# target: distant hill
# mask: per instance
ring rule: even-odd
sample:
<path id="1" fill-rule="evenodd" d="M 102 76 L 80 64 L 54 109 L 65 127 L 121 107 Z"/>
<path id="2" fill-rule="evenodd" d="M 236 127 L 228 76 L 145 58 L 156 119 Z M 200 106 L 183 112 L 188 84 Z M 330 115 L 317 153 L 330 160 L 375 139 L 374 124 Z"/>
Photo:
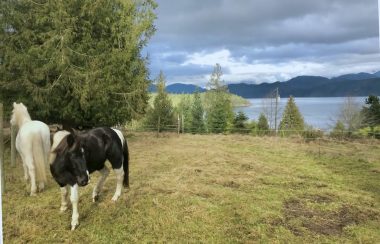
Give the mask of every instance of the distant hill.
<path id="1" fill-rule="evenodd" d="M 192 84 L 173 83 L 175 84 L 173 84 L 166 86 L 166 90 L 168 93 L 177 94 L 189 94 L 196 93 L 194 92 L 198 89 L 199 92 L 203 92 L 207 90 L 203 88 Z M 156 86 L 155 85 L 151 85 L 149 88 L 149 92 L 157 92 Z"/>
<path id="2" fill-rule="evenodd" d="M 368 73 L 347 74 L 336 77 L 330 79 L 322 76 L 297 76 L 287 81 L 281 82 L 254 84 L 250 84 L 250 82 L 234 84 L 229 84 L 228 88 L 231 93 L 246 98 L 261 98 L 265 97 L 276 88 L 278 88 L 281 97 L 287 97 L 291 95 L 297 97 L 327 97 L 350 96 L 367 96 L 371 94 L 380 96 L 380 71 L 372 74 Z M 187 94 L 194 93 L 197 88 L 201 92 L 207 91 L 206 89 L 190 84 L 175 83 L 167 86 L 166 89 L 169 93 L 180 94 Z M 149 92 L 156 92 L 156 87 L 152 84 L 149 88 Z"/>
<path id="3" fill-rule="evenodd" d="M 230 92 L 246 98 L 260 98 L 264 97 L 278 87 L 281 98 L 282 97 L 287 97 L 291 95 L 297 97 L 327 97 L 350 96 L 368 96 L 369 94 L 380 95 L 380 77 L 367 79 L 364 78 L 359 80 L 351 80 L 349 75 L 339 79 L 337 78 L 329 79 L 324 77 L 312 76 L 299 76 L 285 82 L 281 82 L 256 84 L 247 84 L 243 83 L 237 84 L 229 84 L 228 87 Z"/>
<path id="4" fill-rule="evenodd" d="M 375 78 L 380 77 L 380 71 L 377 73 L 379 73 L 378 75 L 374 74 L 366 73 L 362 72 L 357 74 L 348 74 L 336 77 L 331 80 L 363 80 Z"/>

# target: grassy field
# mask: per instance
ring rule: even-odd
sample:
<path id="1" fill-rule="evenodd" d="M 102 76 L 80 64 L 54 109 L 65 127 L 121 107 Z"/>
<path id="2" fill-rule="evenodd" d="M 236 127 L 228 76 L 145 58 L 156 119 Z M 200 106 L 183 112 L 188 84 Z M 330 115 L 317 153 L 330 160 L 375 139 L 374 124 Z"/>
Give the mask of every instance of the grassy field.
<path id="1" fill-rule="evenodd" d="M 243 136 L 237 135 L 162 135 L 158 138 L 153 134 L 129 134 L 131 161 L 131 188 L 115 203 L 110 202 L 116 185 L 113 172 L 106 183 L 104 191 L 98 203 L 91 203 L 91 190 L 99 173 L 94 173 L 90 186 L 80 189 L 80 227 L 75 231 L 70 231 L 71 209 L 61 215 L 59 211 L 60 195 L 58 186 L 49 178 L 47 190 L 36 197 L 28 196 L 29 189 L 23 179 L 22 167 L 19 161 L 16 168 L 9 167 L 9 151 L 6 152 L 6 192 L 3 198 L 4 243 L 144 243 L 149 242 L 194 243 L 244 243 L 248 242 L 279 243 L 378 243 L 380 238 L 380 145 L 377 141 L 369 144 L 325 142 L 319 150 L 317 142 L 305 143 L 299 139 Z"/>

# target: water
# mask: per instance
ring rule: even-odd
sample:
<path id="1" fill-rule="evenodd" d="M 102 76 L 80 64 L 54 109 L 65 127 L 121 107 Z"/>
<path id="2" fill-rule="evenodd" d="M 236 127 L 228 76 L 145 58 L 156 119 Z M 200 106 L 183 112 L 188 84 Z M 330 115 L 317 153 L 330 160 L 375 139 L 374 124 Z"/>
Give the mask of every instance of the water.
<path id="1" fill-rule="evenodd" d="M 324 130 L 330 130 L 335 124 L 338 119 L 339 114 L 347 98 L 343 97 L 320 97 L 316 98 L 311 97 L 307 98 L 295 98 L 295 102 L 300 111 L 304 118 L 305 122 L 309 125 Z M 241 107 L 235 108 L 235 112 L 242 111 L 252 120 L 257 120 L 260 114 L 264 109 L 264 107 L 270 107 L 270 104 L 264 102 L 263 99 L 246 99 L 250 101 L 251 105 L 247 107 Z M 281 98 L 279 102 L 279 111 L 278 120 L 281 120 L 282 114 L 287 102 L 288 98 Z M 366 97 L 353 97 L 354 103 L 361 108 L 363 105 L 364 107 Z"/>

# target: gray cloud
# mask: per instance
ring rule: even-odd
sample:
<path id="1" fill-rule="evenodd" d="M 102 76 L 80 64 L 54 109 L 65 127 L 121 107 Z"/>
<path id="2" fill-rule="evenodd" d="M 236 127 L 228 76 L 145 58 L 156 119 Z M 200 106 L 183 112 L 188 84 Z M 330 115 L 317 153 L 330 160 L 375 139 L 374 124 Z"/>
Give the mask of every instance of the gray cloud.
<path id="1" fill-rule="evenodd" d="M 343 57 L 353 63 L 362 62 L 363 71 L 369 71 L 375 67 L 365 66 L 366 58 L 379 52 L 377 0 L 322 0 L 316 1 L 294 0 L 243 0 L 239 1 L 227 0 L 181 0 L 171 1 L 158 0 L 157 19 L 157 32 L 146 51 L 150 54 L 152 74 L 156 74 L 161 68 L 166 73 L 170 82 L 180 82 L 179 77 L 187 77 L 190 81 L 191 75 L 204 77 L 211 72 L 212 68 L 200 64 L 183 65 L 190 56 L 195 53 L 214 53 L 224 49 L 229 50 L 231 58 L 238 60 L 245 60 L 240 65 L 259 63 L 272 64 L 299 61 L 320 63 L 326 65 L 331 65 L 338 69 L 340 61 Z M 333 75 L 329 69 L 325 69 L 330 74 L 319 74 L 329 76 Z M 337 59 L 336 63 L 331 58 Z"/>

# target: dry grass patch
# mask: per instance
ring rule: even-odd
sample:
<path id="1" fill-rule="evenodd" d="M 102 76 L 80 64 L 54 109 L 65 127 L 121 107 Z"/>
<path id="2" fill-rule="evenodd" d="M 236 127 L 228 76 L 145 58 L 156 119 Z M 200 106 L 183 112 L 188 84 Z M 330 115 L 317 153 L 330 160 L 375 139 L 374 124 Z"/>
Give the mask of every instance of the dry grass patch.
<path id="1" fill-rule="evenodd" d="M 75 232 L 70 231 L 71 212 L 59 214 L 60 195 L 58 186 L 49 178 L 47 190 L 34 198 L 29 197 L 20 163 L 13 169 L 6 160 L 6 192 L 3 199 L 4 239 L 6 243 L 85 243 L 205 242 L 209 243 L 260 242 L 310 243 L 315 242 L 361 242 L 374 243 L 380 239 L 379 227 L 380 195 L 379 189 L 380 181 L 376 169 L 380 169 L 380 145 L 355 145 L 356 153 L 345 154 L 354 147 L 350 142 L 336 144 L 329 142 L 319 151 L 317 142 L 305 143 L 297 137 L 293 139 L 234 135 L 184 135 L 166 134 L 159 137 L 149 133 L 138 133 L 128 136 L 131 158 L 130 187 L 116 204 L 111 202 L 116 183 L 112 172 L 98 203 L 91 203 L 91 190 L 99 174 L 93 174 L 91 185 L 80 189 L 80 226 Z"/>

